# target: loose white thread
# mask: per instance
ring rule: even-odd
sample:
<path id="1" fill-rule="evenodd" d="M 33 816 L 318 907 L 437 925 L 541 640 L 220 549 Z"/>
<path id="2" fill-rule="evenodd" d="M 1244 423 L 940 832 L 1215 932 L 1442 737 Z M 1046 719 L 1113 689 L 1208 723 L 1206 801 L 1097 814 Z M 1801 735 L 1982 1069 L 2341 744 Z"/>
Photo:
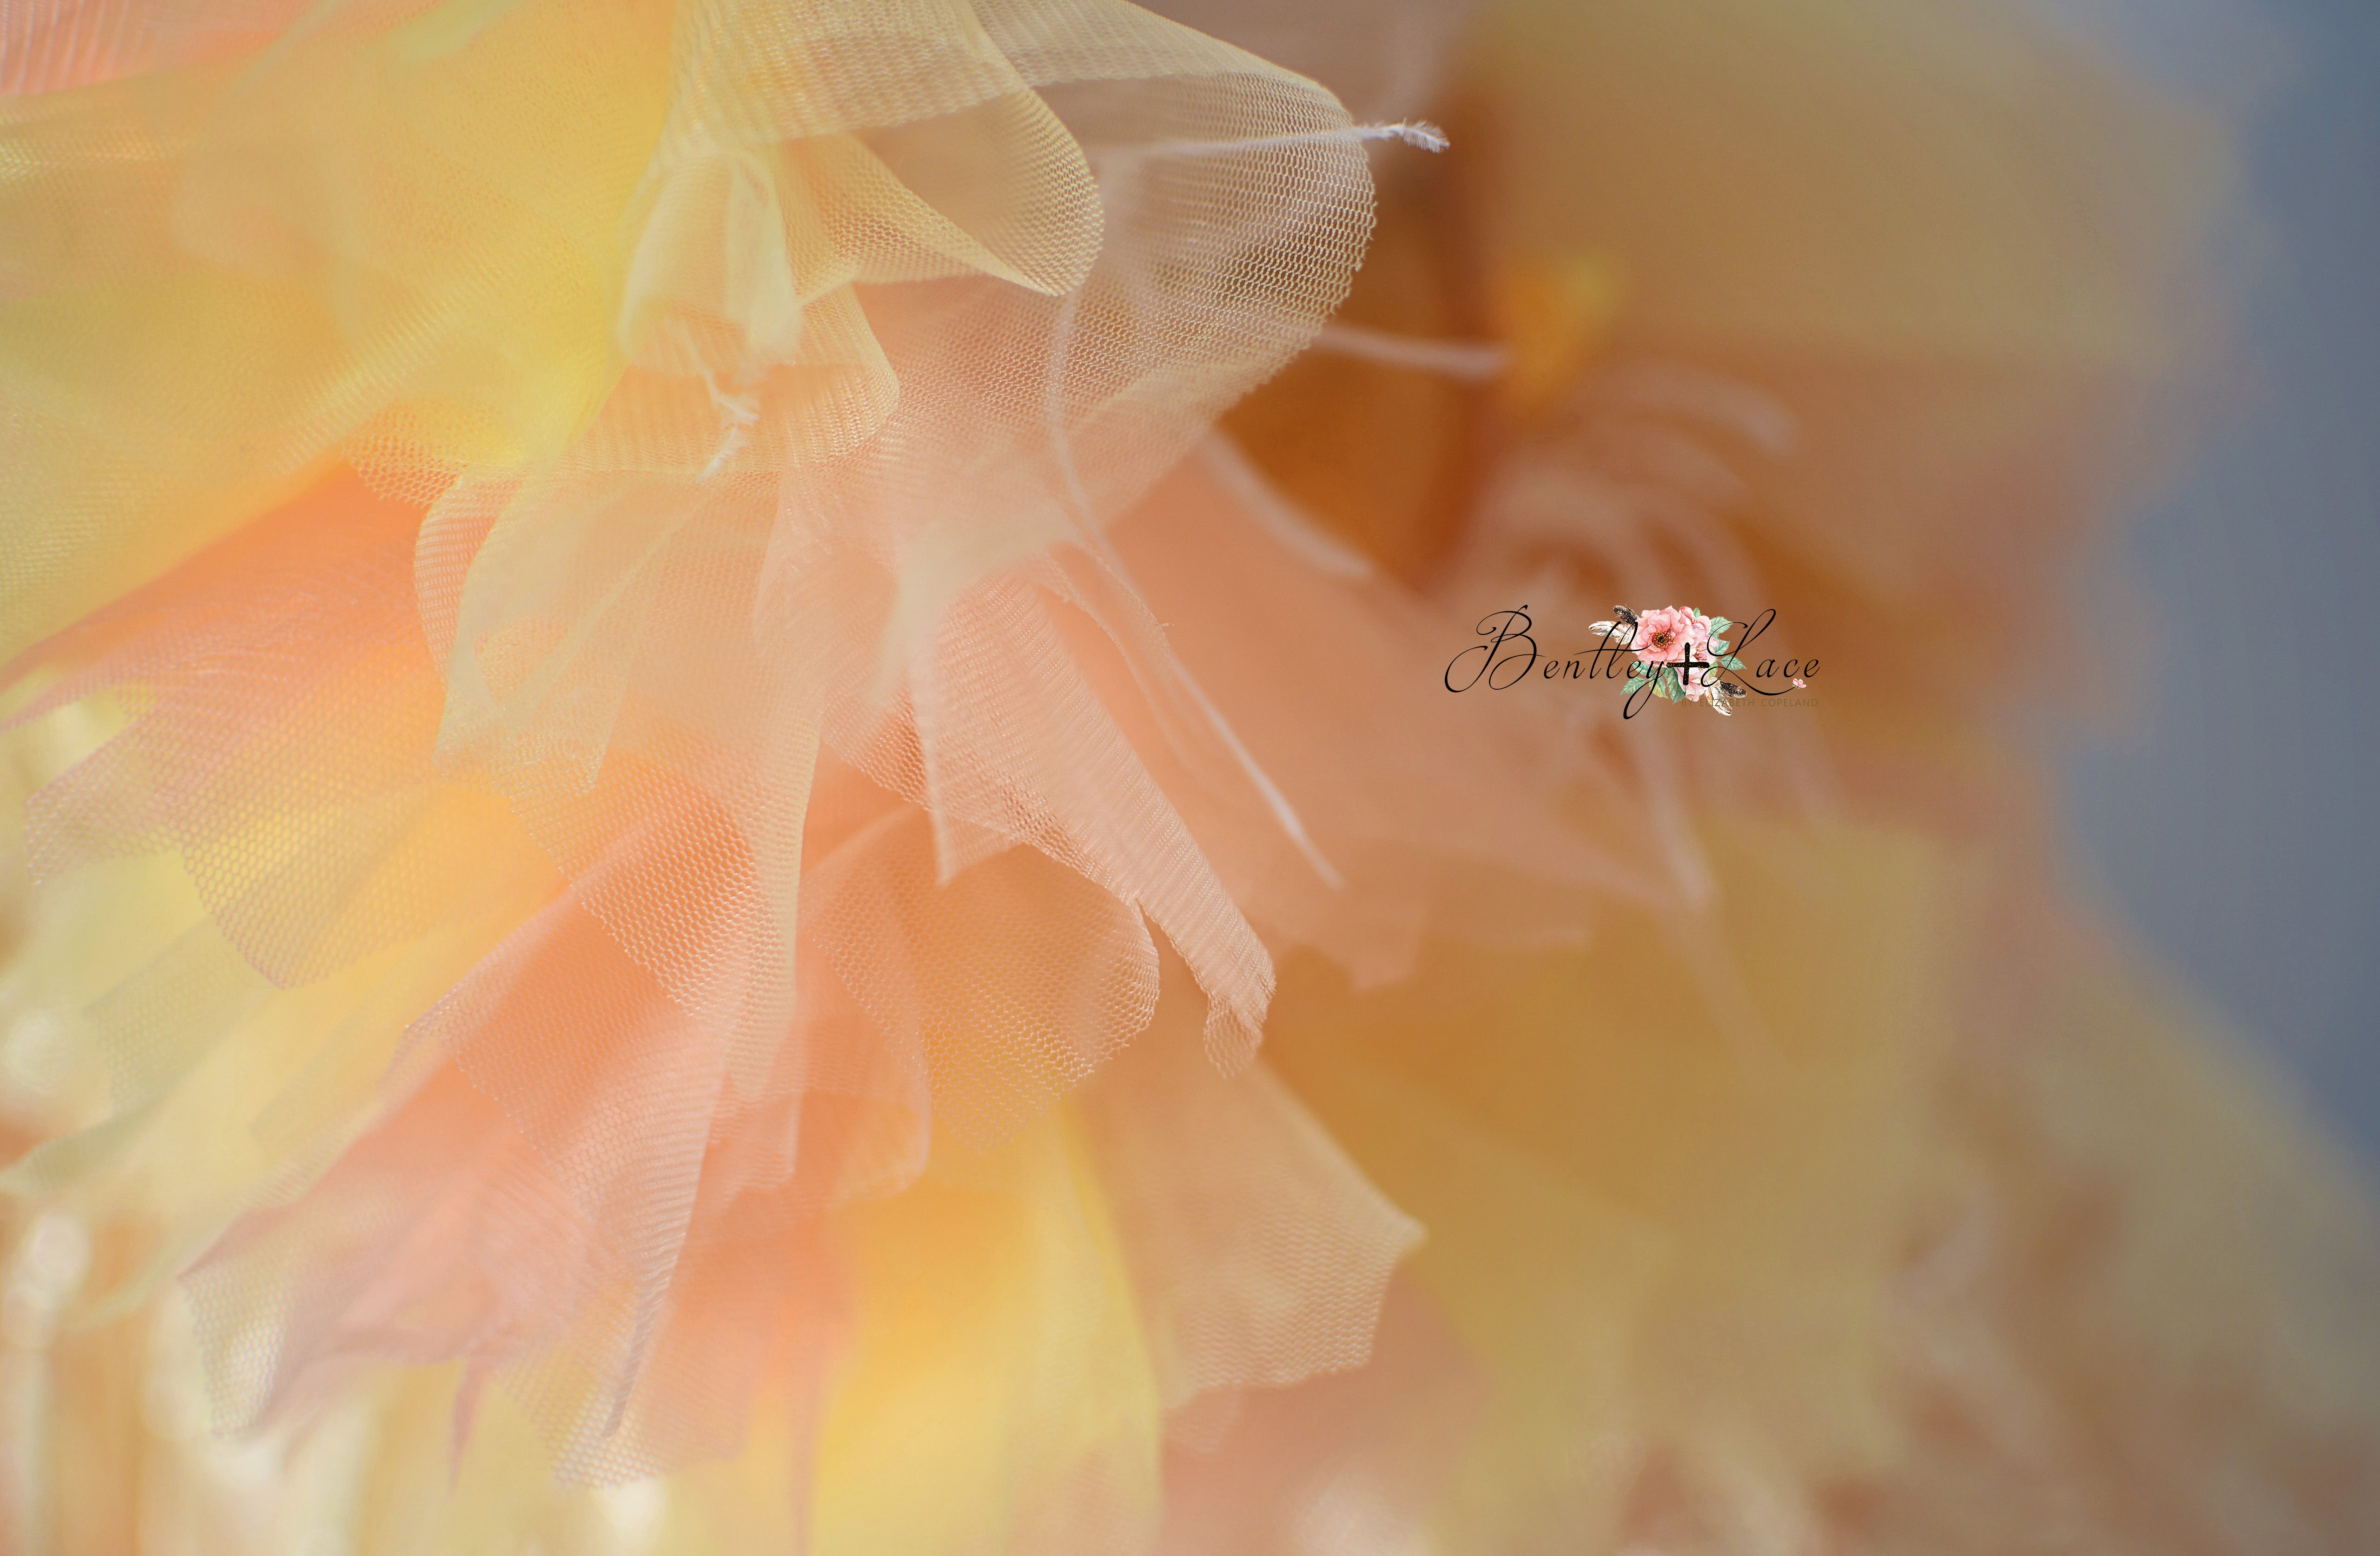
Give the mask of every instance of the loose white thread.
<path id="1" fill-rule="evenodd" d="M 710 480 L 748 445 L 750 431 L 759 420 L 761 407 L 754 377 L 748 366 L 739 366 L 735 376 L 739 391 L 733 394 L 722 391 L 712 370 L 705 365 L 697 368 L 710 401 L 722 420 L 722 441 L 698 479 Z M 684 317 L 674 317 L 666 322 L 670 331 L 686 356 L 700 363 L 704 352 Z"/>
<path id="2" fill-rule="evenodd" d="M 1355 125 L 1339 128 L 1220 140 L 1171 140 L 1127 147 L 1101 147 L 1091 152 L 1091 160 L 1103 175 L 1118 165 L 1128 166 L 1154 158 L 1201 158 L 1318 146 L 1394 140 L 1434 153 L 1445 151 L 1451 143 L 1442 131 L 1423 121 Z"/>
<path id="3" fill-rule="evenodd" d="M 1312 344 L 1316 349 L 1384 365 L 1428 372 L 1466 382 L 1486 382 L 1500 376 L 1510 368 L 1510 353 L 1502 346 L 1482 342 L 1440 340 L 1402 335 L 1350 324 L 1327 323 Z"/>
<path id="4" fill-rule="evenodd" d="M 710 480 L 747 445 L 751 428 L 757 424 L 760 412 L 757 393 L 749 390 L 732 395 L 722 393 L 713 374 L 707 369 L 701 374 L 710 398 L 726 426 L 722 443 L 703 470 L 700 479 Z"/>
<path id="5" fill-rule="evenodd" d="M 1319 570 L 1333 576 L 1354 578 L 1369 577 L 1376 570 L 1369 558 L 1318 526 L 1276 492 L 1236 445 L 1220 433 L 1210 435 L 1200 449 L 1208 467 L 1278 542 Z"/>
<path id="6" fill-rule="evenodd" d="M 1138 149 L 1140 154 L 1155 156 L 1210 156 L 1332 143 L 1396 140 L 1433 153 L 1445 152 L 1451 143 L 1444 132 L 1427 122 L 1415 120 L 1384 124 L 1355 125 L 1340 128 L 1233 140 L 1159 141 Z"/>

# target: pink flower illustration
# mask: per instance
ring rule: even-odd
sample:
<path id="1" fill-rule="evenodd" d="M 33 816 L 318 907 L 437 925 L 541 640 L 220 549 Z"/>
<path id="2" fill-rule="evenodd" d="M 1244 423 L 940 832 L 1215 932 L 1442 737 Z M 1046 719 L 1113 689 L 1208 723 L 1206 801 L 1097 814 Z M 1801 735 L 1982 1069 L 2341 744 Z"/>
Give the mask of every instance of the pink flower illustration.
<path id="1" fill-rule="evenodd" d="M 1694 638 L 1695 614 L 1686 608 L 1675 607 L 1649 611 L 1640 618 L 1633 648 L 1638 661 L 1648 663 L 1675 663 L 1682 661 L 1690 643 L 1700 650 L 1707 646 L 1708 618 L 1701 618 L 1701 638 Z"/>

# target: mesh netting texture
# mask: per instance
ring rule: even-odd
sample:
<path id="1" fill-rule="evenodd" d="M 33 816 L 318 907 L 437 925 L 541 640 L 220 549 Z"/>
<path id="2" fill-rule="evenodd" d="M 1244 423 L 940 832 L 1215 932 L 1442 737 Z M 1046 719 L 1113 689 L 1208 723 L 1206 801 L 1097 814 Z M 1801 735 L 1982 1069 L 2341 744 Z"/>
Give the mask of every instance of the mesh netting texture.
<path id="1" fill-rule="evenodd" d="M 2061 651 L 2033 615 L 2066 554 L 2138 480 L 2194 372 L 2220 135 L 2001 5 L 1369 0 L 0 0 L 0 1147 L 6 1150 L 0 1525 L 27 1553 L 820 1552 L 835 1556 L 1263 1556 L 2022 1550 L 2347 1551 L 2380 1526 L 2379 1245 L 2356 1191 L 2065 906 L 2022 764 L 1996 754 L 2005 659 Z M 1446 674 L 1485 617 L 1525 602 L 1557 665 L 1609 602 L 1697 598 L 1748 616 L 1771 594 L 1793 651 L 1832 662 L 1881 630 L 1926 650 L 1830 680 L 1826 719 L 1635 717 L 1561 680 L 1460 695 Z"/>
<path id="2" fill-rule="evenodd" d="M 204 911 L 104 996 L 129 1017 L 122 1076 L 120 1114 L 269 1027 L 289 1047 L 265 1109 L 307 1146 L 197 1263 L 189 1282 L 221 1425 L 303 1416 L 372 1361 L 463 1364 L 461 1434 L 484 1379 L 503 1380 L 554 1440 L 565 1478 L 612 1482 L 736 1449 L 767 1355 L 823 1323 L 819 1217 L 915 1181 L 938 1129 L 979 1149 L 1009 1140 L 1155 1019 L 1160 941 L 1206 1000 L 1204 1049 L 1228 1072 L 1253 1054 L 1274 979 L 1268 944 L 1335 942 L 1376 979 L 1410 963 L 1426 881 L 1398 845 L 1578 885 L 1610 867 L 1585 845 L 1546 860 L 1517 821 L 1431 846 L 1427 788 L 1308 829 L 1289 798 L 1353 787 L 1360 758 L 1318 740 L 1260 768 L 1221 709 L 1261 685 L 1261 663 L 1191 677 L 1107 534 L 1229 405 L 1297 351 L 1343 295 L 1371 226 L 1366 130 L 1313 83 L 1127 5 L 363 6 L 215 18 L 169 6 L 12 10 L 10 133 L 32 168 L 9 197 L 6 623 L 40 686 L 20 723 L 108 691 L 129 699 L 122 730 L 30 796 L 25 836 L 33 876 L 172 849 Z M 1216 1104 L 1260 1153 L 1198 1190 L 1174 1182 L 1213 1146 L 1114 1133 L 1125 1247 L 1218 1285 L 1168 1346 L 1166 1402 L 1360 1361 L 1388 1266 L 1414 1234 L 1284 1102 Z M 1393 600 L 1341 590 L 1332 626 L 1410 654 Z M 1237 1233 L 1200 1220 L 1283 1191 L 1255 1166 L 1285 1151 L 1315 1185 Z M 229 967 L 224 1014 L 197 1019 L 176 983 L 194 954 Z M 1143 509 L 1150 547 L 1197 516 L 1209 490 Z M 140 311 L 166 322 L 146 339 L 92 332 Z M 354 1053 L 306 1056 L 297 1021 Z M 1290 561 L 1254 536 L 1251 577 Z"/>

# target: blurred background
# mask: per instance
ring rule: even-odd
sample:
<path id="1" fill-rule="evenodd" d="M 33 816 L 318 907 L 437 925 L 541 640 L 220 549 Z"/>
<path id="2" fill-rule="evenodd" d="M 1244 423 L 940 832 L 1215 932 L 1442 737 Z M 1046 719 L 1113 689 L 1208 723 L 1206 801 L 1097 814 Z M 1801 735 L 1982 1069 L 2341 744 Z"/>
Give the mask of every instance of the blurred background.
<path id="1" fill-rule="evenodd" d="M 2371 1174 L 2380 1161 L 2380 670 L 2363 668 L 2380 602 L 2380 3 L 2355 0 L 2041 0 L 2152 69 L 2229 100 L 2245 125 L 2241 397 L 2216 424 L 2171 490 L 2131 525 L 2115 565 L 2144 587 L 2158 649 L 2133 728 L 2073 735 L 2065 764 L 2078 888 L 2129 924 L 2146 948 L 2270 1057 L 2309 1104 L 2347 1136 Z"/>

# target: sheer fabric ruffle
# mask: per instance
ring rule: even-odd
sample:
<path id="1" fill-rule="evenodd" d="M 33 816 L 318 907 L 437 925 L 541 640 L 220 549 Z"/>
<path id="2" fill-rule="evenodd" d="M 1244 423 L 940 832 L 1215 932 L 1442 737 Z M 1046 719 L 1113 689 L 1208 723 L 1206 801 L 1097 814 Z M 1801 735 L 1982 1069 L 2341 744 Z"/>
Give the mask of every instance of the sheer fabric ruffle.
<path id="1" fill-rule="evenodd" d="M 215 8 L 51 1 L 0 8 L 0 429 L 10 806 L 11 1501 L 30 1550 L 1032 1552 L 2352 1549 L 2373 1530 L 2378 1258 L 2358 1193 L 2057 897 L 2029 781 L 1992 738 L 2062 558 L 2139 476 L 2192 371 L 2220 142 L 2192 117 L 2011 17 L 1960 4 L 1866 16 L 1775 4 L 1136 8 L 1119 0 L 409 0 Z M 1520 602 L 1578 629 L 1617 599 L 1773 595 L 1792 640 L 1839 666 L 1816 718 L 1632 720 L 1560 686 L 1458 697 L 1440 676 L 1482 614 Z"/>

